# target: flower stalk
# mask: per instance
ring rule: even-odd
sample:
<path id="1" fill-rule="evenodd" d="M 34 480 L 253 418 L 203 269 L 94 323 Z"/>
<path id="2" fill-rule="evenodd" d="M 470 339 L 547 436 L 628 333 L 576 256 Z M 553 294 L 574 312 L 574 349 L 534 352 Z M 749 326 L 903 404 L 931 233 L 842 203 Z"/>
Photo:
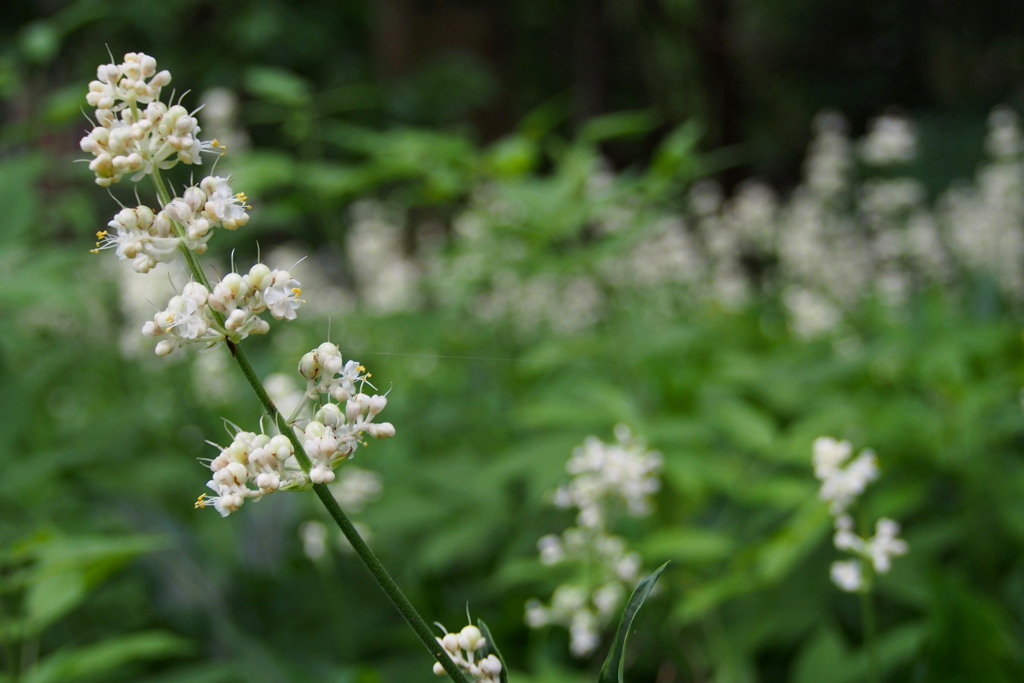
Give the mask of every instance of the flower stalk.
<path id="1" fill-rule="evenodd" d="M 178 197 L 172 195 L 160 172 L 181 163 L 200 165 L 202 152 L 224 153 L 222 144 L 198 140 L 199 123 L 180 103 L 169 106 L 160 101 L 161 88 L 171 82 L 169 71 L 156 72 L 156 60 L 142 53 L 129 53 L 122 64 L 101 65 L 86 100 L 96 108 L 95 127 L 82 139 L 81 148 L 95 157 L 90 164 L 98 185 L 105 188 L 129 175 L 133 182 L 150 175 L 161 207 L 158 212 L 148 207 L 124 208 L 97 236 L 96 252 L 112 248 L 138 272 L 147 273 L 159 262 L 169 262 L 182 255 L 192 279 L 142 330 L 145 336 L 164 337 L 156 346 L 157 355 L 166 355 L 189 343 L 224 344 L 281 436 L 237 432 L 232 444 L 209 464 L 214 476 L 208 485 L 219 494 L 214 498 L 200 497 L 195 507 L 214 506 L 223 517 L 238 509 L 247 498 L 257 499 L 276 490 L 312 488 L 369 572 L 435 660 L 435 669 L 458 683 L 472 683 L 369 548 L 326 485 L 335 479 L 333 471 L 363 443 L 364 434 L 380 439 L 395 434 L 392 424 L 372 422 L 386 404 L 386 397 L 361 393 L 370 375 L 355 360 L 343 365 L 339 348 L 327 342 L 304 356 L 298 370 L 308 380 L 306 398 L 318 404 L 321 392 L 333 399 L 320 406 L 305 428 L 301 440 L 292 419 L 281 415 L 239 344 L 249 334 L 266 333 L 270 324 L 259 315 L 268 311 L 274 319 L 293 320 L 301 303 L 299 284 L 288 272 L 257 264 L 246 274 L 231 273 L 212 287 L 198 259 L 215 228 L 233 230 L 248 222 L 246 196 L 229 189 L 229 179 L 210 176 Z M 301 472 L 285 464 L 293 457 Z"/>

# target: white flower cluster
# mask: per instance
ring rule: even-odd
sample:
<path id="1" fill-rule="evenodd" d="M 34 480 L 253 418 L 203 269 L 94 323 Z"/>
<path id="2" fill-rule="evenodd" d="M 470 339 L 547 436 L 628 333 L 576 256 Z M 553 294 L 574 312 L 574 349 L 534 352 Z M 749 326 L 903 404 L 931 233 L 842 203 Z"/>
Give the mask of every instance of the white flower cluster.
<path id="1" fill-rule="evenodd" d="M 867 449 L 850 462 L 853 448 L 849 442 L 836 440 L 830 437 L 821 437 L 815 440 L 813 447 L 813 461 L 816 477 L 822 482 L 819 496 L 830 505 L 830 511 L 834 516 L 843 514 L 856 497 L 863 493 L 869 483 L 877 478 L 879 474 L 876 455 L 872 451 Z"/>
<path id="2" fill-rule="evenodd" d="M 869 579 L 865 574 L 865 563 L 877 573 L 887 573 L 891 567 L 891 558 L 908 552 L 908 544 L 898 537 L 900 528 L 898 523 L 888 517 L 877 520 L 874 536 L 865 539 L 855 533 L 853 518 L 845 511 L 878 475 L 877 459 L 872 451 L 866 450 L 850 462 L 853 449 L 850 443 L 823 436 L 815 441 L 813 449 L 813 462 L 816 476 L 822 483 L 819 496 L 829 504 L 836 530 L 833 539 L 836 549 L 853 554 L 853 559 L 834 562 L 831 568 L 831 580 L 841 589 L 848 592 L 857 592 L 867 588 Z"/>
<path id="3" fill-rule="evenodd" d="M 344 407 L 334 403 L 323 404 L 314 414 L 303 430 L 303 449 L 313 464 L 308 475 L 299 467 L 290 441 L 284 435 L 272 436 L 239 431 L 230 446 L 221 449 L 221 453 L 209 463 L 213 476 L 208 485 L 217 495 L 212 497 L 202 494 L 196 504 L 197 508 L 213 505 L 223 517 L 238 509 L 247 498 L 257 500 L 272 491 L 303 488 L 320 483 L 332 483 L 335 479 L 334 469 L 364 443 L 363 435 L 382 438 L 393 436 L 396 431 L 391 423 L 373 423 L 374 418 L 386 407 L 386 397 L 355 392 L 349 396 Z M 380 482 L 377 474 L 361 472 L 342 494 L 361 497 L 362 505 L 380 492 Z M 315 352 L 332 346 L 335 355 L 341 358 L 336 346 L 325 342 Z M 368 384 L 364 375 L 359 378 L 359 389 Z"/>
<path id="4" fill-rule="evenodd" d="M 478 185 L 453 223 L 454 249 L 428 251 L 429 267 L 422 285 L 435 288 L 440 298 L 468 306 L 480 317 L 508 321 L 516 331 L 574 334 L 601 320 L 621 293 L 644 299 L 643 314 L 653 318 L 706 306 L 738 309 L 763 295 L 780 301 L 795 337 L 835 336 L 837 343 L 854 331 L 845 322 L 865 302 L 879 301 L 899 312 L 919 293 L 938 288 L 955 297 L 975 282 L 994 282 L 1011 304 L 1024 302 L 1024 164 L 1024 144 L 1018 115 L 1004 106 L 992 111 L 986 143 L 988 157 L 969 182 L 958 182 L 934 199 L 908 171 L 920 147 L 912 120 L 889 114 L 871 122 L 865 135 L 855 140 L 841 114 L 827 111 L 816 118 L 800 184 L 784 197 L 755 181 L 743 182 L 729 198 L 711 181 L 694 184 L 685 212 L 650 205 L 629 190 L 628 182 L 596 163 L 587 185 L 603 188 L 576 207 L 596 237 L 630 234 L 617 248 L 602 251 L 593 269 L 579 274 L 539 267 L 526 233 L 536 230 L 528 203 L 500 184 Z M 558 230 L 578 229 L 568 217 Z M 404 257 L 392 246 L 392 258 Z M 411 226 L 428 232 L 429 224 Z"/>
<path id="5" fill-rule="evenodd" d="M 873 165 L 882 166 L 912 161 L 916 155 L 917 138 L 912 121 L 905 117 L 891 114 L 879 117 L 871 121 L 868 126 L 868 133 L 860 143 L 860 153 L 865 162 Z"/>
<path id="6" fill-rule="evenodd" d="M 834 562 L 831 569 L 831 577 L 834 583 L 843 590 L 849 592 L 858 592 L 865 584 L 862 566 L 863 561 L 869 562 L 876 573 L 886 573 L 891 569 L 891 557 L 903 555 L 908 551 L 908 544 L 898 537 L 900 525 L 890 518 L 881 518 L 876 522 L 875 535 L 868 539 L 862 538 L 853 532 L 853 519 L 848 515 L 842 515 L 835 520 L 836 530 L 833 541 L 837 549 L 854 553 L 858 559 Z"/>
<path id="7" fill-rule="evenodd" d="M 326 342 L 302 356 L 298 368 L 299 372 L 307 381 L 306 394 L 307 398 L 317 398 L 319 394 L 326 394 L 338 402 L 346 401 L 364 385 L 370 385 L 368 381 L 371 376 L 358 361 L 350 360 L 345 362 L 337 345 Z"/>
<path id="8" fill-rule="evenodd" d="M 156 355 L 164 356 L 189 343 L 212 345 L 226 339 L 236 343 L 251 334 L 263 334 L 269 330 L 269 324 L 258 315 L 268 311 L 274 318 L 292 320 L 296 318 L 296 311 L 302 303 L 300 285 L 288 271 L 272 269 L 263 264 L 255 264 L 245 276 L 230 272 L 210 292 L 202 283 L 188 282 L 180 294 L 172 297 L 166 307 L 143 325 L 142 334 L 151 337 L 165 337 L 155 347 Z M 224 325 L 220 325 L 214 315 L 214 310 L 224 316 Z"/>
<path id="9" fill-rule="evenodd" d="M 591 582 L 587 584 L 566 583 L 555 588 L 549 606 L 534 598 L 526 603 L 525 622 L 533 629 L 551 625 L 559 625 L 569 629 L 571 653 L 578 657 L 586 657 L 599 647 L 601 629 L 613 622 L 630 586 L 638 582 L 641 559 L 637 553 L 629 551 L 623 538 L 596 529 L 575 527 L 567 530 L 560 535 L 548 535 L 540 538 L 537 545 L 542 563 L 549 566 L 570 563 L 587 568 Z"/>
<path id="10" fill-rule="evenodd" d="M 228 448 L 222 448 L 220 454 L 209 463 L 213 475 L 207 486 L 215 492 L 215 496 L 200 495 L 195 504 L 196 508 L 214 507 L 223 517 L 238 510 L 247 499 L 258 500 L 267 494 L 278 490 L 304 486 L 307 481 L 302 471 L 295 468 L 287 468 L 286 464 L 294 455 L 290 441 L 283 435 L 271 436 L 249 432 L 238 431 Z"/>
<path id="11" fill-rule="evenodd" d="M 358 446 L 365 444 L 362 440 L 364 434 L 377 438 L 386 438 L 394 435 L 395 431 L 391 423 L 373 423 L 374 419 L 386 405 L 386 396 L 357 393 L 346 402 L 344 410 L 337 404 L 329 403 L 321 407 L 303 431 L 304 449 L 314 463 L 309 475 L 313 483 L 331 483 L 335 477 L 333 469 L 344 460 L 352 456 Z"/>
<path id="12" fill-rule="evenodd" d="M 210 175 L 185 190 L 180 197 L 168 198 L 157 172 L 179 163 L 200 164 L 200 152 L 212 147 L 194 137 L 200 132 L 196 119 L 180 105 L 168 106 L 159 100 L 161 89 L 172 80 L 168 71 L 157 72 L 155 59 L 142 53 L 127 53 L 123 63 L 101 65 L 86 97 L 99 123 L 82 141 L 82 149 L 95 155 L 90 166 L 101 186 L 108 186 L 130 172 L 132 182 L 152 173 L 164 205 L 158 210 L 145 205 L 121 209 L 102 231 L 97 232 L 94 253 L 112 248 L 119 260 L 129 260 L 135 272 L 148 273 L 159 263 L 173 262 L 185 249 L 201 255 L 215 228 L 234 230 L 249 222 L 247 196 L 233 192 L 228 178 Z M 245 275 L 231 273 L 210 290 L 202 273 L 193 275 L 202 282 L 190 282 L 142 327 L 143 336 L 164 337 L 155 346 L 157 355 L 165 356 L 189 342 L 211 345 L 224 340 L 237 342 L 251 334 L 265 333 L 270 325 L 258 315 L 267 310 L 276 319 L 293 320 L 301 303 L 299 283 L 285 270 L 272 270 L 258 263 Z"/>
<path id="13" fill-rule="evenodd" d="M 581 526 L 591 528 L 604 528 L 609 507 L 621 502 L 631 516 L 645 516 L 650 510 L 650 497 L 658 490 L 660 483 L 657 475 L 662 463 L 661 453 L 648 451 L 644 443 L 634 438 L 628 426 L 619 423 L 614 430 L 616 442 L 608 445 L 596 437 L 589 437 L 576 449 L 565 467 L 573 479 L 555 492 L 554 501 L 556 506 L 562 508 L 575 507 L 579 509 L 577 521 Z"/>
<path id="14" fill-rule="evenodd" d="M 661 454 L 647 449 L 623 424 L 615 427 L 616 443 L 607 444 L 594 437 L 587 438 L 582 446 L 575 450 L 566 467 L 573 479 L 555 492 L 554 501 L 559 508 L 578 508 L 577 526 L 566 529 L 559 535 L 551 534 L 540 538 L 537 545 L 541 562 L 548 566 L 568 564 L 579 568 L 579 581 L 563 583 L 554 592 L 548 605 L 534 598 L 526 603 L 525 622 L 533 629 L 555 624 L 567 628 L 570 634 L 570 650 L 575 657 L 586 657 L 599 646 L 601 630 L 613 621 L 629 590 L 640 579 L 641 557 L 630 551 L 624 539 L 607 531 L 616 514 L 623 513 L 637 517 L 647 515 L 651 509 L 650 496 L 658 490 Z"/>
<path id="15" fill-rule="evenodd" d="M 331 483 L 335 477 L 333 469 L 352 455 L 363 442 L 364 434 L 376 438 L 386 438 L 395 435 L 394 426 L 390 422 L 375 423 L 374 419 L 386 407 L 387 399 L 384 395 L 362 393 L 363 386 L 373 386 L 367 381 L 370 376 L 358 361 L 343 363 L 341 353 L 337 346 L 327 341 L 302 357 L 298 367 L 299 373 L 308 380 L 307 397 L 317 399 L 323 393 L 339 403 L 326 403 L 317 410 L 303 431 L 303 447 L 313 464 L 309 477 L 313 483 Z M 339 405 L 344 400 L 344 409 Z"/>
<path id="16" fill-rule="evenodd" d="M 477 660 L 478 652 L 487 647 L 487 641 L 477 627 L 468 625 L 458 633 L 447 633 L 442 637 L 437 638 L 437 642 L 442 646 L 454 663 L 476 683 L 499 683 L 502 668 L 500 660 L 492 653 Z M 433 672 L 441 677 L 447 673 L 438 661 L 433 667 Z"/>
<path id="17" fill-rule="evenodd" d="M 171 82 L 171 74 L 165 70 L 157 72 L 156 59 L 143 53 L 126 53 L 122 64 L 103 64 L 97 70 L 97 80 L 91 81 L 86 99 L 89 105 L 95 107 L 95 126 L 81 141 L 81 149 L 94 155 L 89 167 L 96 177 L 96 183 L 104 187 L 119 181 L 127 174 L 132 174 L 132 180 L 137 180 L 157 169 L 171 168 L 178 163 L 201 164 L 200 152 L 215 151 L 219 146 L 217 141 L 205 142 L 199 140 L 200 127 L 192 114 L 179 104 L 169 106 L 159 100 L 162 88 Z"/>
<path id="18" fill-rule="evenodd" d="M 249 222 L 245 193 L 233 193 L 228 179 L 216 176 L 208 176 L 201 181 L 200 185 L 187 188 L 181 197 L 174 198 L 158 213 L 144 205 L 120 210 L 108 224 L 109 229 L 97 232 L 97 243 L 93 253 L 106 249 L 114 249 L 119 260 L 131 260 L 133 269 L 141 273 L 148 273 L 159 262 L 172 262 L 179 254 L 178 247 L 182 245 L 196 253 L 203 253 L 215 227 L 220 227 L 233 231 Z M 180 228 L 180 234 L 175 228 L 175 222 Z"/>

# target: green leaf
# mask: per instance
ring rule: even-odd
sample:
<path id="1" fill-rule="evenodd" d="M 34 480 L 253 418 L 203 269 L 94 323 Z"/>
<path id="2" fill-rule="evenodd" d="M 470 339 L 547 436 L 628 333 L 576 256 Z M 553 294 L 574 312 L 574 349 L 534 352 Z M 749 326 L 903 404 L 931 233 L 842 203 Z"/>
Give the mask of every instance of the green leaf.
<path id="1" fill-rule="evenodd" d="M 633 137 L 645 134 L 654 129 L 659 123 L 658 116 L 650 110 L 637 110 L 613 113 L 590 119 L 583 126 L 579 135 L 580 139 L 587 142 L 598 142 L 611 139 Z"/>
<path id="2" fill-rule="evenodd" d="M 668 558 L 693 564 L 706 563 L 728 559 L 736 552 L 736 542 L 722 532 L 710 529 L 673 527 L 652 532 L 642 542 L 642 552 L 644 556 Z"/>
<path id="3" fill-rule="evenodd" d="M 39 179 L 46 168 L 45 159 L 42 154 L 30 154 L 4 160 L 0 165 L 0 204 L 5 207 L 4 229 L 0 234 L 0 239 L 3 243 L 16 242 L 31 235 L 34 229 L 38 230 L 37 222 L 40 208 L 36 189 Z"/>
<path id="4" fill-rule="evenodd" d="M 285 69 L 266 67 L 250 67 L 245 74 L 245 84 L 248 91 L 276 103 L 289 106 L 303 106 L 311 100 L 311 90 L 307 81 L 300 76 Z"/>
<path id="5" fill-rule="evenodd" d="M 185 655 L 190 651 L 191 645 L 186 639 L 161 631 L 154 630 L 122 635 L 80 647 L 64 649 L 48 657 L 28 675 L 23 679 L 25 683 L 55 683 L 105 675 L 110 680 L 117 678 L 110 675 L 119 668 L 136 661 L 160 659 Z"/>
<path id="6" fill-rule="evenodd" d="M 624 654 L 628 634 L 637 613 L 652 591 L 660 575 L 670 563 L 666 562 L 642 581 L 633 592 L 623 612 L 612 647 L 602 667 L 598 683 L 623 683 Z"/>
<path id="7" fill-rule="evenodd" d="M 85 601 L 91 591 L 130 560 L 159 548 L 164 542 L 160 537 L 139 535 L 110 537 L 92 536 L 46 538 L 26 546 L 24 553 L 36 560 L 28 579 L 24 603 L 26 626 L 30 633 L 39 633 Z"/>
<path id="8" fill-rule="evenodd" d="M 830 626 L 822 626 L 802 650 L 794 665 L 793 680 L 797 683 L 810 683 L 827 680 L 836 683 L 851 682 L 863 678 L 865 672 L 863 662 L 858 662 L 834 628 Z"/>
<path id="9" fill-rule="evenodd" d="M 497 646 L 494 638 L 490 630 L 484 621 L 478 618 L 477 625 L 481 632 L 487 640 L 490 649 L 494 655 L 498 658 L 501 663 L 502 667 L 500 674 L 500 683 L 508 683 L 508 668 L 505 660 Z"/>

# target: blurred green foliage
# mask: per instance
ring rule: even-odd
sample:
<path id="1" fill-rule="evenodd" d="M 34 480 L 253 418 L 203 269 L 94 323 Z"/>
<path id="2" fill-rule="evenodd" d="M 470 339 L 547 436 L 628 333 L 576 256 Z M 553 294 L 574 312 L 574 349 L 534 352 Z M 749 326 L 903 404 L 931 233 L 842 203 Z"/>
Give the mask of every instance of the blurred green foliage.
<path id="1" fill-rule="evenodd" d="M 688 79 L 699 60 L 698 43 L 671 39 L 702 11 L 699 2 L 607 3 L 613 45 L 623 48 L 649 27 L 650 73 L 629 88 L 631 56 L 609 66 L 607 112 L 591 112 L 567 95 L 566 64 L 517 40 L 500 68 L 467 52 L 430 52 L 421 62 L 404 53 L 394 73 L 373 47 L 388 44 L 371 3 L 290 5 L 261 1 L 237 8 L 200 2 L 136 3 L 129 11 L 96 0 L 21 4 L 9 8 L 0 57 L 0 201 L 6 221 L 0 235 L 0 374 L 5 396 L 0 414 L 0 646 L 0 681 L 426 681 L 429 660 L 340 543 L 314 562 L 304 555 L 299 525 L 321 515 L 310 496 L 277 494 L 224 520 L 190 507 L 207 480 L 199 460 L 216 452 L 203 441 L 224 442 L 224 420 L 255 430 L 259 408 L 238 378 L 211 372 L 204 356 L 159 360 L 130 340 L 141 322 L 125 314 L 116 264 L 85 253 L 115 206 L 75 164 L 85 87 L 106 51 L 145 50 L 170 68 L 192 107 L 209 87 L 227 87 L 240 99 L 232 130 L 244 132 L 240 151 L 219 161 L 256 205 L 249 227 L 214 241 L 213 259 L 245 261 L 284 242 L 296 245 L 349 296 L 337 311 L 322 311 L 247 344 L 261 373 L 284 372 L 328 334 L 390 389 L 388 415 L 399 435 L 360 451 L 357 464 L 383 475 L 383 496 L 356 517 L 372 531 L 372 545 L 423 614 L 453 626 L 466 609 L 488 621 L 516 682 L 595 680 L 597 663 L 571 660 L 564 632 L 526 629 L 522 607 L 529 597 L 550 594 L 560 578 L 537 562 L 535 540 L 570 523 L 548 501 L 574 445 L 623 421 L 666 456 L 656 513 L 616 530 L 633 541 L 648 570 L 672 560 L 636 622 L 625 664 L 629 680 L 862 681 L 867 664 L 856 601 L 829 583 L 831 522 L 810 470 L 810 444 L 825 433 L 877 450 L 885 474 L 867 496 L 868 513 L 899 518 L 912 551 L 876 584 L 882 667 L 888 680 L 1015 681 L 1024 677 L 1024 469 L 1019 391 L 1024 379 L 1020 309 L 978 280 L 960 298 L 924 291 L 899 315 L 873 301 L 854 312 L 855 345 L 794 338 L 776 299 L 765 297 L 737 310 L 691 303 L 667 286 L 655 295 L 607 288 L 603 314 L 584 328 L 560 330 L 482 312 L 478 298 L 501 268 L 523 278 L 595 276 L 602 258 L 624 251 L 644 235 L 644 215 L 682 206 L 691 182 L 743 160 L 775 170 L 767 145 L 806 132 L 807 115 L 828 102 L 865 117 L 903 91 L 874 70 L 844 62 L 856 89 L 819 63 L 812 89 L 798 89 L 796 66 L 776 80 L 757 80 L 775 63 L 746 42 L 735 68 L 774 97 L 772 109 L 795 113 L 782 122 L 750 106 L 743 150 L 698 151 L 702 140 L 724 141 L 709 92 Z M 353 201 L 380 198 L 399 215 L 405 258 L 466 267 L 423 285 L 418 305 L 382 311 L 359 288 L 351 243 Z M 1020 72 L 1005 61 L 970 96 L 977 109 L 940 108 L 971 75 L 955 67 L 975 43 L 944 17 L 928 26 L 943 58 L 916 66 L 931 77 L 905 104 L 935 107 L 926 121 L 951 147 L 970 137 L 942 122 L 980 119 Z M 838 2 L 833 14 L 808 2 L 786 2 L 782 15 L 737 2 L 735 25 L 789 51 L 767 51 L 786 64 L 854 6 Z M 506 8 L 514 36 L 538 26 L 555 45 L 570 17 L 557 4 L 529 2 Z M 880 20 L 905 51 L 915 17 L 872 4 L 859 36 Z M 596 220 L 626 205 L 636 221 L 615 234 L 594 234 Z M 964 153 L 931 147 L 950 162 L 944 177 L 969 173 Z M 1017 56 L 1021 43 L 999 32 L 995 55 Z M 457 226 L 471 212 L 484 239 L 468 240 Z M 593 193 L 610 156 L 618 165 L 609 185 Z M 434 225 L 431 245 L 416 231 Z M 131 187 L 113 193 L 131 202 Z"/>

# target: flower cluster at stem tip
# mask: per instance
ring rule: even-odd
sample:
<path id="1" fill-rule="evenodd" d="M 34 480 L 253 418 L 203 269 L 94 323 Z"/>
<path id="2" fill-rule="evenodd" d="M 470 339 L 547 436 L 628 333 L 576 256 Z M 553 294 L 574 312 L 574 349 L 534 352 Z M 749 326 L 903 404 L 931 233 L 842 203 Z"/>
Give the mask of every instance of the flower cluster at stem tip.
<path id="1" fill-rule="evenodd" d="M 851 559 L 833 562 L 830 573 L 832 581 L 841 589 L 848 592 L 860 592 L 870 588 L 870 572 L 885 574 L 891 569 L 892 557 L 906 554 L 909 548 L 906 542 L 898 537 L 900 526 L 894 520 L 883 517 L 876 521 L 874 536 L 863 538 L 854 532 L 854 520 L 846 511 L 879 475 L 876 455 L 871 451 L 865 450 L 852 460 L 853 448 L 849 442 L 836 440 L 830 437 L 821 437 L 815 440 L 813 447 L 813 463 L 816 477 L 821 481 L 819 497 L 829 504 L 829 509 L 834 518 L 835 533 L 832 540 L 836 549 L 851 554 Z"/>
<path id="2" fill-rule="evenodd" d="M 195 117 L 179 103 L 170 105 L 160 101 L 161 89 L 172 81 L 168 70 L 158 71 L 154 57 L 141 53 L 126 53 L 122 64 L 105 64 L 98 67 L 96 80 L 90 82 L 86 101 L 94 108 L 95 127 L 81 140 L 81 149 L 94 155 L 89 168 L 96 176 L 96 183 L 104 188 L 119 181 L 129 173 L 134 182 L 158 169 L 168 169 L 180 163 L 201 165 L 201 152 L 217 152 L 219 147 L 217 141 L 203 142 L 197 137 L 201 130 Z"/>
<path id="3" fill-rule="evenodd" d="M 228 178 L 211 175 L 172 197 L 159 173 L 178 164 L 200 165 L 202 152 L 223 153 L 224 147 L 215 140 L 207 143 L 198 137 L 201 130 L 194 115 L 178 103 L 161 102 L 162 89 L 172 81 L 169 71 L 158 71 L 156 60 L 144 53 L 125 53 L 123 63 L 101 65 L 85 99 L 94 108 L 93 127 L 81 141 L 81 149 L 94 155 L 90 165 L 97 184 L 105 188 L 127 177 L 134 183 L 151 176 L 160 206 L 123 207 L 97 236 L 96 253 L 110 249 L 138 273 L 149 273 L 159 263 L 179 263 L 192 276 L 142 328 L 142 335 L 159 339 L 154 352 L 163 357 L 190 343 L 210 347 L 223 343 L 237 344 L 251 334 L 266 334 L 270 326 L 262 313 L 279 320 L 295 320 L 302 301 L 300 284 L 288 271 L 257 263 L 246 272 L 231 272 L 211 285 L 194 256 L 205 252 L 215 228 L 235 230 L 249 223 L 246 194 L 233 192 Z M 338 346 L 326 342 L 304 356 L 298 370 L 309 383 L 295 418 L 308 403 L 313 404 L 313 416 L 305 421 L 301 436 L 249 432 L 236 427 L 230 444 L 208 463 L 213 475 L 207 485 L 216 495 L 200 495 L 196 508 L 214 507 L 223 517 L 239 509 L 246 500 L 257 500 L 274 491 L 305 488 L 335 480 L 334 469 L 365 443 L 364 437 L 385 438 L 395 434 L 392 424 L 374 421 L 387 404 L 386 396 L 362 392 L 365 387 L 373 388 L 365 368 L 356 361 L 343 362 Z M 304 454 L 294 453 L 300 443 Z"/>
<path id="4" fill-rule="evenodd" d="M 95 127 L 82 139 L 81 148 L 95 156 L 90 166 L 100 186 L 108 186 L 130 173 L 133 182 L 152 176 L 162 205 L 156 208 L 141 204 L 133 208 L 123 207 L 98 235 L 93 253 L 113 249 L 119 260 L 129 260 L 135 272 L 148 273 L 159 263 L 178 262 L 185 253 L 203 254 L 216 227 L 232 231 L 247 224 L 249 207 L 245 194 L 232 192 L 230 179 L 212 175 L 185 189 L 180 196 L 170 197 L 158 172 L 180 163 L 201 165 L 200 152 L 223 149 L 217 142 L 203 142 L 196 137 L 200 131 L 196 119 L 179 104 L 169 107 L 160 101 L 161 91 L 172 79 L 167 70 L 157 72 L 156 59 L 142 53 L 126 53 L 123 63 L 101 65 L 85 99 L 95 108 Z M 141 329 L 144 336 L 164 338 L 154 348 L 161 357 L 188 343 L 211 345 L 224 341 L 239 342 L 250 334 L 266 333 L 270 325 L 258 315 L 267 311 L 276 319 L 294 320 L 302 301 L 300 283 L 286 270 L 273 269 L 258 263 L 247 274 L 229 273 L 211 291 L 205 283 L 190 281 Z"/>
<path id="5" fill-rule="evenodd" d="M 477 653 L 487 647 L 487 640 L 478 628 L 468 624 L 458 633 L 447 633 L 442 637 L 436 639 L 455 664 L 476 683 L 499 683 L 502 666 L 500 660 L 492 653 L 477 660 Z M 447 674 L 439 662 L 434 664 L 433 670 L 436 675 L 441 676 Z"/>
<path id="6" fill-rule="evenodd" d="M 564 582 L 555 589 L 548 604 L 532 598 L 526 603 L 525 621 L 532 629 L 556 624 L 569 629 L 571 654 L 581 658 L 592 654 L 599 646 L 601 630 L 612 622 L 633 585 L 640 579 L 641 558 L 638 553 L 630 551 L 624 538 L 609 533 L 610 524 L 619 516 L 644 517 L 651 512 L 651 497 L 660 487 L 661 453 L 649 450 L 623 423 L 615 427 L 615 443 L 606 443 L 595 437 L 588 437 L 582 446 L 575 449 L 565 468 L 573 478 L 554 493 L 554 503 L 558 508 L 577 508 L 576 526 L 566 529 L 560 534 L 549 534 L 539 539 L 537 546 L 541 563 L 548 566 L 569 565 L 579 569 L 579 580 Z"/>

